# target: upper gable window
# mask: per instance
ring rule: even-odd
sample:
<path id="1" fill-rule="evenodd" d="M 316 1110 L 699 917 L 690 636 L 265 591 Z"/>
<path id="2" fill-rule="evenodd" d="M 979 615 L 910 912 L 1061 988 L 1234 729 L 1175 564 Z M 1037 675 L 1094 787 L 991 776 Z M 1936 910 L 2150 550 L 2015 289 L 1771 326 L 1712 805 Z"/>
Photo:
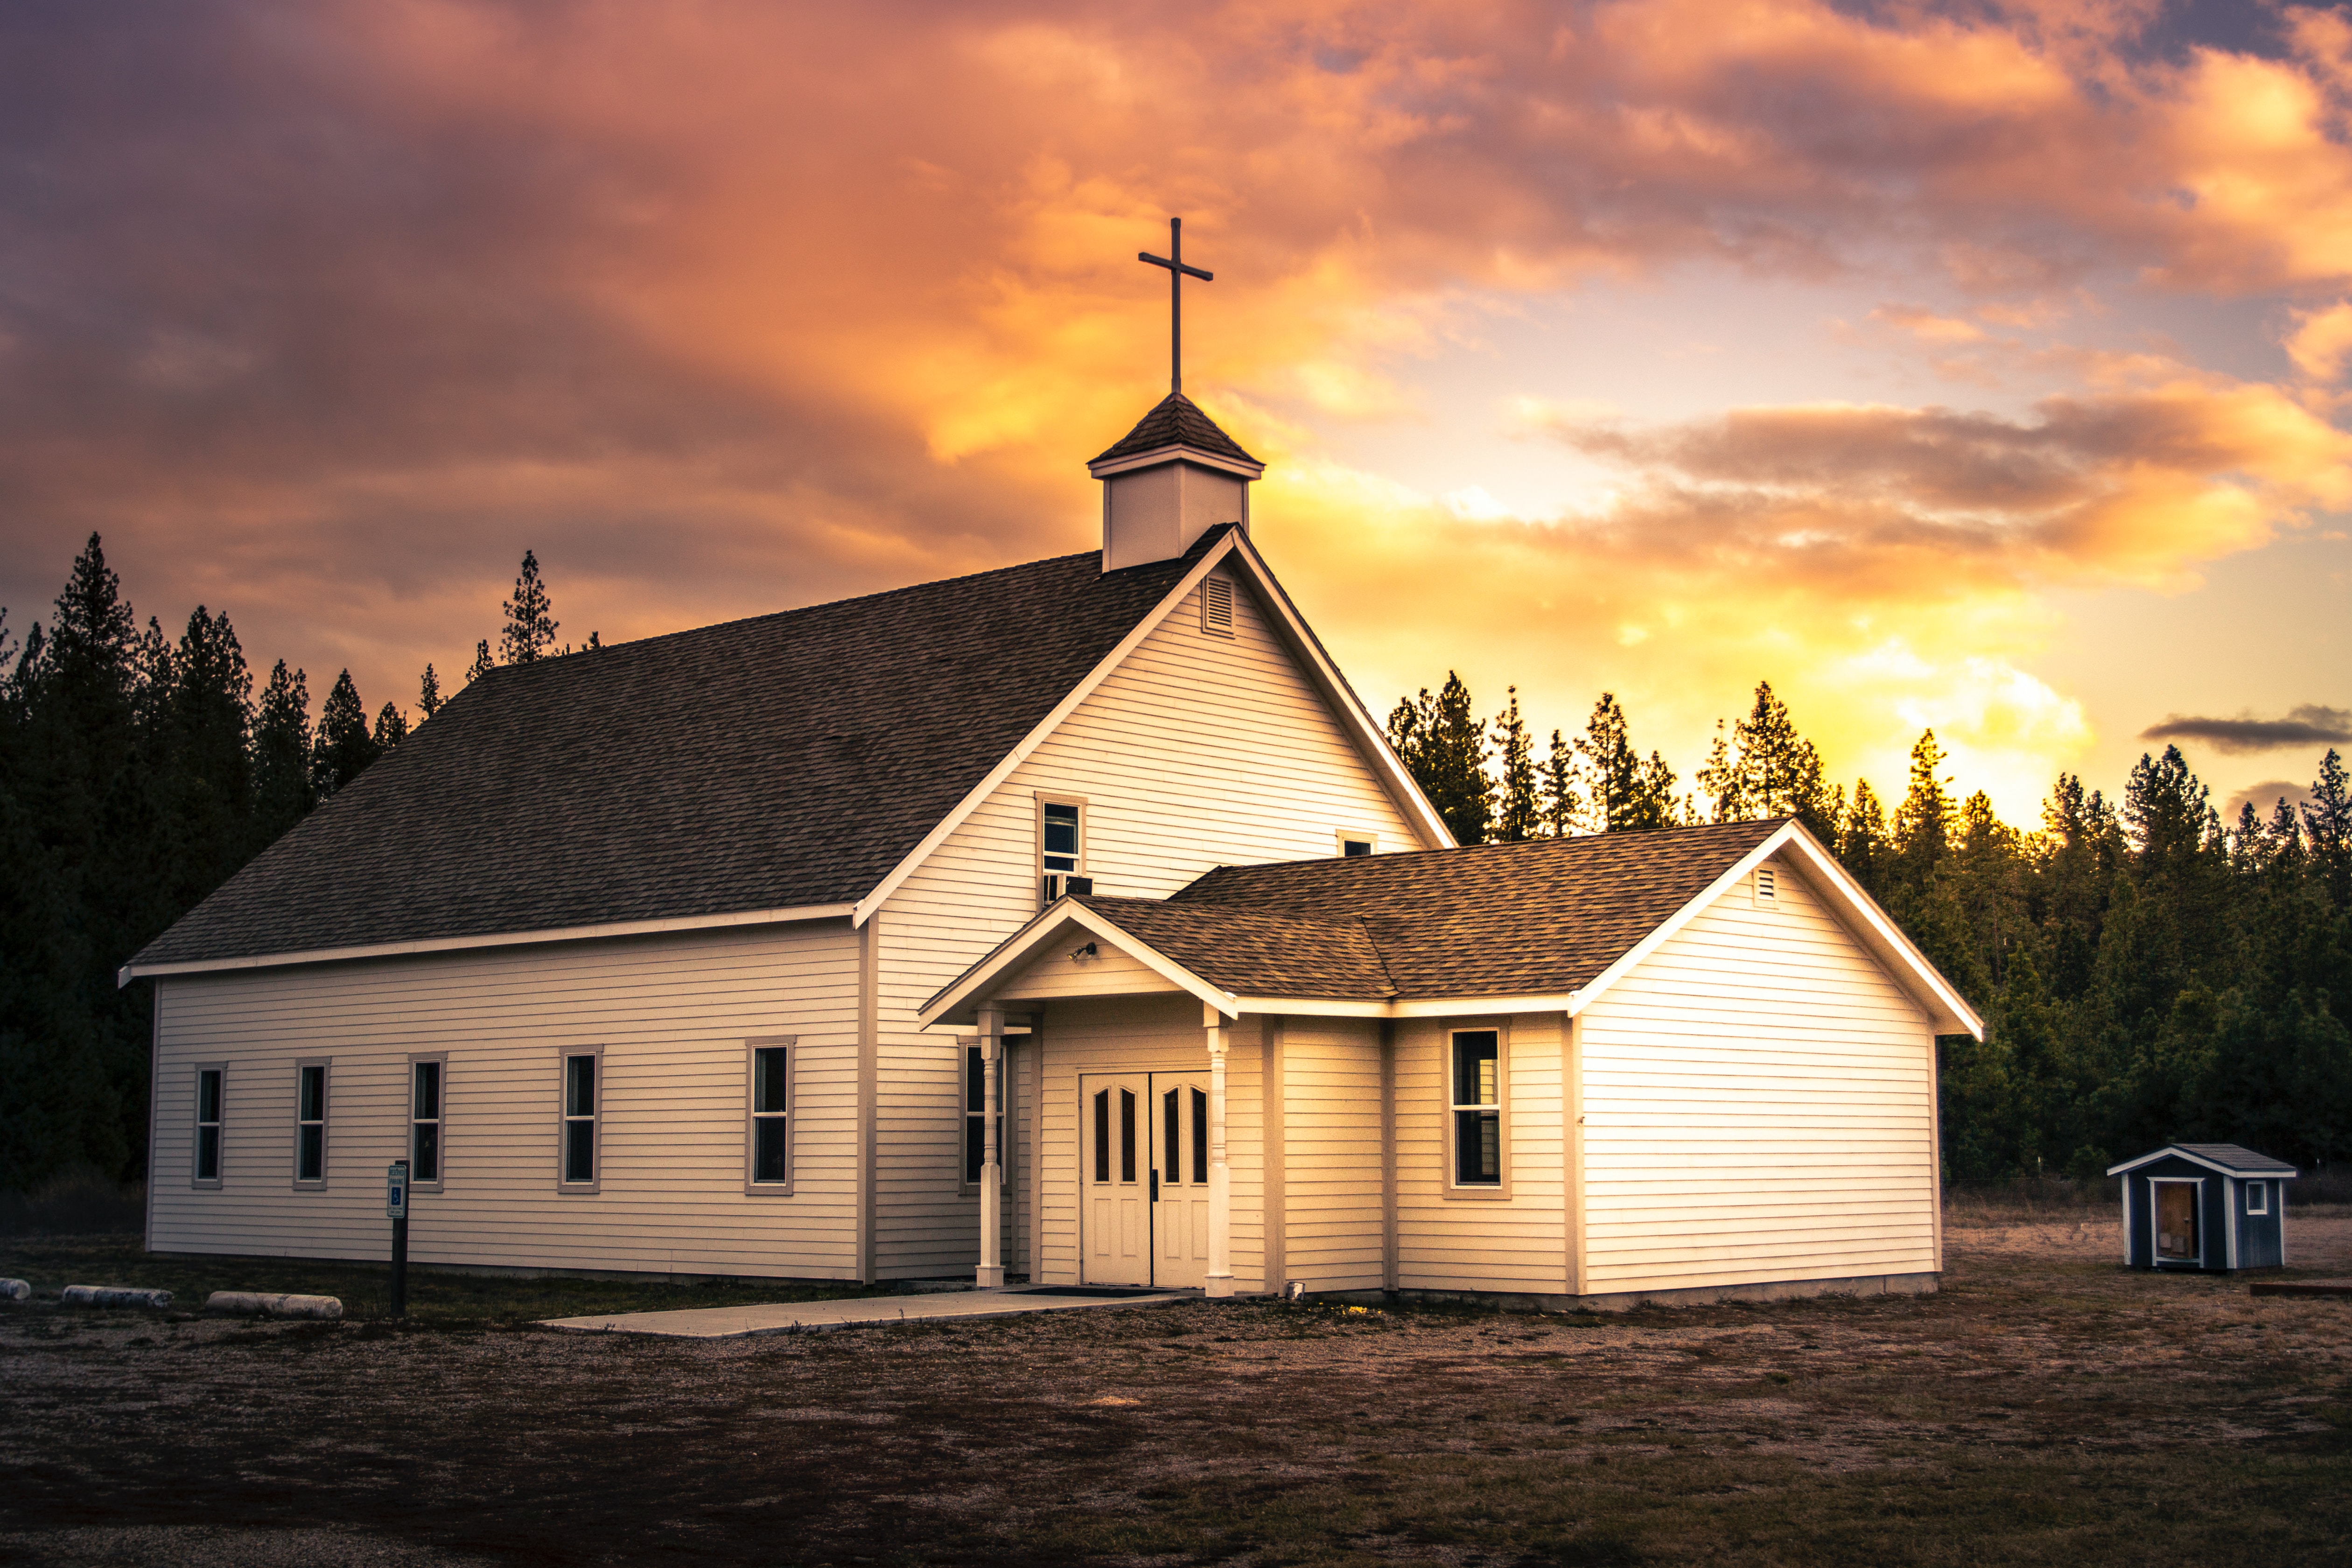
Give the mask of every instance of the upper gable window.
<path id="1" fill-rule="evenodd" d="M 1208 635 L 1227 637 L 1234 637 L 1234 594 L 1233 583 L 1223 577 L 1213 575 L 1203 581 L 1202 602 L 1202 630 Z"/>
<path id="2" fill-rule="evenodd" d="M 1368 857 L 1373 855 L 1377 849 L 1378 835 L 1373 833 L 1340 830 L 1336 835 L 1339 854 L 1344 858 Z"/>
<path id="3" fill-rule="evenodd" d="M 1086 842 L 1085 803 L 1070 798 L 1039 798 L 1038 837 L 1042 902 L 1048 905 L 1066 893 L 1091 891 L 1084 876 Z"/>

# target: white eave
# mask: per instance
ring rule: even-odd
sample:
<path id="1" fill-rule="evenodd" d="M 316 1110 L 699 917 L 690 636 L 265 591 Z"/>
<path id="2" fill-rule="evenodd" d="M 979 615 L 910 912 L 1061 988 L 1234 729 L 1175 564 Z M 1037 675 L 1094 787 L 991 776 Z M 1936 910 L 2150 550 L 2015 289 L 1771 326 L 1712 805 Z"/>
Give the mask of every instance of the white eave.
<path id="1" fill-rule="evenodd" d="M 285 952 L 129 965 L 118 969 L 118 989 L 138 979 L 407 956 L 495 947 L 561 942 L 848 918 L 856 906 L 845 903 L 827 904 L 457 937 L 432 938 Z"/>
<path id="2" fill-rule="evenodd" d="M 1160 466 L 1172 461 L 1185 461 L 1253 480 L 1261 477 L 1265 465 L 1253 460 L 1239 459 L 1180 442 L 1116 459 L 1094 461 L 1087 466 L 1090 476 L 1098 479 L 1146 468 Z"/>
<path id="3" fill-rule="evenodd" d="M 1165 956 L 1103 914 L 1066 898 L 1054 903 L 925 1003 L 919 1015 L 919 1026 L 928 1028 L 942 1022 L 970 1023 L 979 1004 L 998 982 L 1024 972 L 1028 965 L 1077 931 L 1110 944 L 1226 1017 L 1238 1017 L 1242 1009 L 1236 997 Z"/>
<path id="4" fill-rule="evenodd" d="M 1386 738 L 1307 627 L 1241 529 L 1227 532 L 1139 623 L 952 808 L 855 908 L 853 922 L 862 926 L 902 885 L 1170 616 L 1190 600 L 1202 580 L 1221 564 L 1230 563 L 1249 579 L 1277 633 L 1408 818 L 1416 824 L 1428 848 L 1455 847 L 1440 816 L 1389 746 Z"/>

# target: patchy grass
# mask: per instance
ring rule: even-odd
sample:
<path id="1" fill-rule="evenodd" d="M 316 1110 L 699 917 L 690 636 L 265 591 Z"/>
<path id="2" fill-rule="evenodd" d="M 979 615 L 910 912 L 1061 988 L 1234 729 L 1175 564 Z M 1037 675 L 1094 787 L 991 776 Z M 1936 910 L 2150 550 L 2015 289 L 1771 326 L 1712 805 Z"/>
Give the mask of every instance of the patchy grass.
<path id="1" fill-rule="evenodd" d="M 1622 1565 L 2298 1564 L 2352 1563 L 2352 1301 L 2248 1297 L 2244 1279 L 2137 1276 L 2116 1268 L 2114 1224 L 2045 1217 L 2030 1224 L 1953 1227 L 1942 1294 L 1570 1316 L 1195 1302 L 710 1342 L 513 1329 L 528 1293 L 412 1324 L 222 1324 L 37 1307 L 0 1313 L 0 1557 L 57 1563 L 194 1560 L 196 1544 L 263 1561 L 549 1563 L 628 1563 Z M 2352 1273 L 2352 1216 L 2298 1222 L 2289 1237 L 2304 1277 Z M 520 1293 L 601 1281 L 462 1281 Z"/>
<path id="2" fill-rule="evenodd" d="M 195 1311 L 215 1289 L 331 1295 L 342 1300 L 348 1318 L 362 1321 L 386 1317 L 389 1308 L 389 1265 L 301 1259 L 146 1253 L 137 1236 L 19 1237 L 0 1240 L 0 1275 L 25 1279 L 41 1294 L 53 1295 L 66 1283 L 124 1285 L 172 1290 L 177 1310 Z M 417 1327 L 525 1322 L 555 1317 L 859 1296 L 878 1293 L 856 1285 L 730 1279 L 693 1284 L 646 1279 L 610 1280 L 509 1275 L 467 1275 L 411 1264 L 406 1281 L 406 1314 Z"/>

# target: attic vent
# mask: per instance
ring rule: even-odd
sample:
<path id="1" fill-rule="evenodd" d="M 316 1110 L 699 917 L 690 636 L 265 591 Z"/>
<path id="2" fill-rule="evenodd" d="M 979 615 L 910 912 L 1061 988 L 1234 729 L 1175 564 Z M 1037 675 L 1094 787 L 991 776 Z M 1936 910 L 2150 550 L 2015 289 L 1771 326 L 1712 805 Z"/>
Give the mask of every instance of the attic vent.
<path id="1" fill-rule="evenodd" d="M 1202 629 L 1205 634 L 1229 637 L 1234 635 L 1234 587 L 1231 582 L 1220 577 L 1213 576 L 1206 579 L 1203 585 L 1202 610 Z"/>
<path id="2" fill-rule="evenodd" d="M 1777 905 L 1777 869 L 1770 866 L 1760 866 L 1754 871 L 1754 901 L 1759 906 L 1769 907 Z"/>

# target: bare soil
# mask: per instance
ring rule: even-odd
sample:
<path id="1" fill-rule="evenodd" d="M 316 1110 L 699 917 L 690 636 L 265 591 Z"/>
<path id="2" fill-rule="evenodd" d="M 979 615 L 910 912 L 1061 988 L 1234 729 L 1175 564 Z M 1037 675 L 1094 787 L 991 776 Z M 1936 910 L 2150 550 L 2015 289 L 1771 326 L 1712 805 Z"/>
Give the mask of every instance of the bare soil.
<path id="1" fill-rule="evenodd" d="M 0 1561 L 53 1563 L 769 1563 L 2126 1564 L 2352 1564 L 2352 1299 L 2250 1297 L 2249 1280 L 2126 1272 L 2112 1218 L 1979 1209 L 1948 1232 L 1948 1275 L 1939 1295 L 1646 1310 L 1611 1318 L 1207 1302 L 711 1342 L 566 1334 L 482 1319 L 261 1325 L 34 1306 L 0 1310 Z M 2352 1212 L 2295 1213 L 2285 1279 L 2352 1278 Z"/>

